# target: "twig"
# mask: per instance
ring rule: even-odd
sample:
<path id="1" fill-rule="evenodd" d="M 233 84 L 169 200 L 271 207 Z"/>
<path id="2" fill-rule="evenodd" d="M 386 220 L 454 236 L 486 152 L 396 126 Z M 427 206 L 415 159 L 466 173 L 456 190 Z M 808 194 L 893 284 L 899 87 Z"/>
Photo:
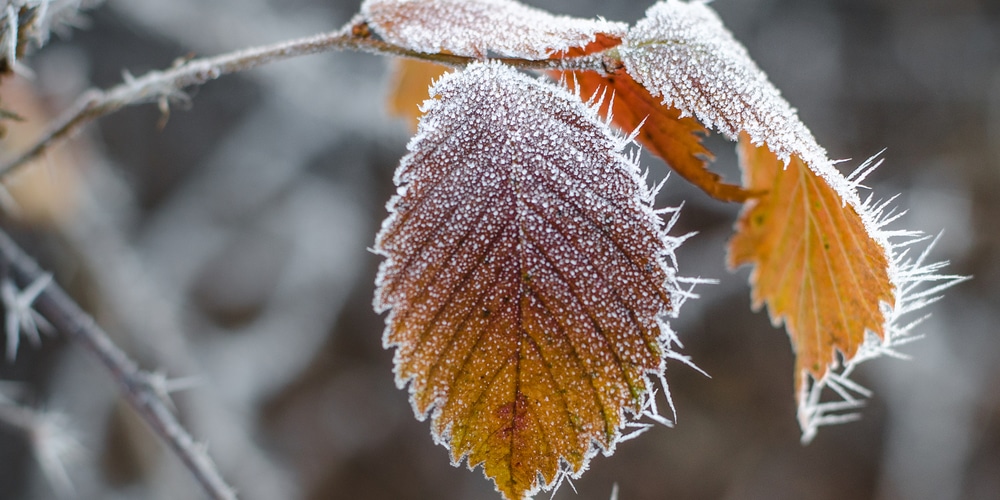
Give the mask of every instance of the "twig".
<path id="1" fill-rule="evenodd" d="M 234 490 L 223 479 L 203 446 L 195 442 L 170 411 L 152 373 L 143 370 L 110 340 L 108 335 L 66 293 L 63 289 L 53 282 L 46 287 L 34 301 L 34 307 L 59 333 L 76 342 L 95 355 L 110 372 L 119 385 L 122 393 L 128 402 L 157 434 L 169 445 L 213 500 L 233 500 L 237 498 Z M 31 257 L 26 254 L 4 232 L 0 230 L 0 257 L 7 261 L 11 277 L 22 287 L 35 282 L 45 274 Z"/>
<path id="2" fill-rule="evenodd" d="M 227 74 L 248 70 L 268 63 L 321 52 L 344 50 L 353 50 L 425 60 L 451 66 L 463 66 L 479 59 L 449 54 L 426 54 L 388 43 L 374 36 L 362 19 L 356 18 L 338 31 L 234 52 L 213 57 L 180 61 L 170 69 L 152 71 L 138 78 L 126 74 L 123 83 L 107 90 L 92 89 L 83 93 L 79 99 L 50 126 L 49 131 L 24 153 L 0 165 L 0 178 L 44 153 L 51 145 L 69 136 L 84 124 L 132 105 L 159 102 L 165 110 L 168 100 L 183 97 L 182 89 L 203 84 Z M 552 69 L 605 71 L 608 56 L 602 52 L 584 56 L 539 60 L 504 58 L 496 59 L 507 64 L 524 69 Z"/>

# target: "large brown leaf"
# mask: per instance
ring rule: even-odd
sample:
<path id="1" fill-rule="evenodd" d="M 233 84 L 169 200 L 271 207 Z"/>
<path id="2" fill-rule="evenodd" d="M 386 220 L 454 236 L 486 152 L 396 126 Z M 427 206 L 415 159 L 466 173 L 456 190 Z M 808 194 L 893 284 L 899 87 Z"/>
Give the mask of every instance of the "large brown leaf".
<path id="1" fill-rule="evenodd" d="M 645 411 L 650 397 L 649 375 L 661 375 L 672 335 L 659 318 L 670 310 L 678 289 L 668 259 L 675 245 L 650 207 L 652 200 L 632 156 L 623 154 L 623 143 L 594 112 L 563 88 L 527 77 L 504 65 L 475 63 L 462 72 L 444 76 L 432 89 L 432 99 L 395 177 L 400 191 L 389 203 L 390 214 L 377 238 L 376 250 L 387 257 L 379 270 L 376 310 L 390 310 L 383 343 L 395 349 L 397 384 L 410 387 L 412 406 L 420 419 L 431 415 L 434 439 L 449 447 L 455 464 L 465 459 L 470 468 L 480 465 L 507 499 L 520 499 L 556 482 L 562 472 L 577 477 L 597 451 L 612 452 L 623 428 Z"/>
<path id="2" fill-rule="evenodd" d="M 751 278 L 754 308 L 759 308 L 766 302 L 774 325 L 785 324 L 796 354 L 796 393 L 801 398 L 809 376 L 818 381 L 825 377 L 831 365 L 837 364 L 837 350 L 848 360 L 853 359 L 868 330 L 883 338 L 886 319 L 881 310 L 881 304 L 895 304 L 886 251 L 873 237 L 853 206 L 845 203 L 839 194 L 794 155 L 787 166 L 765 147 L 755 147 L 745 135 L 739 143 L 740 159 L 747 187 L 769 191 L 767 195 L 746 204 L 729 247 L 729 265 L 734 268 L 747 263 L 755 265 Z"/>

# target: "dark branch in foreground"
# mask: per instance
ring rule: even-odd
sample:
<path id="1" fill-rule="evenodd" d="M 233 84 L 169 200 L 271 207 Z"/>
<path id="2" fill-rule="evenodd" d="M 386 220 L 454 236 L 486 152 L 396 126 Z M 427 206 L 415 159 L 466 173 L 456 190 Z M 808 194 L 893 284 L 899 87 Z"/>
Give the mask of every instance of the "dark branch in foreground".
<path id="1" fill-rule="evenodd" d="M 52 282 L 45 287 L 34 301 L 34 309 L 46 319 L 58 333 L 79 344 L 97 357 L 117 382 L 126 400 L 152 429 L 159 436 L 169 445 L 206 491 L 210 498 L 217 500 L 233 500 L 237 498 L 235 492 L 223 479 L 203 446 L 195 442 L 169 409 L 162 385 L 157 383 L 158 377 L 142 369 L 111 341 L 108 335 L 75 302 L 61 287 Z M 0 258 L 6 261 L 10 275 L 19 288 L 24 288 L 47 276 L 29 256 L 4 232 L 0 230 Z"/>

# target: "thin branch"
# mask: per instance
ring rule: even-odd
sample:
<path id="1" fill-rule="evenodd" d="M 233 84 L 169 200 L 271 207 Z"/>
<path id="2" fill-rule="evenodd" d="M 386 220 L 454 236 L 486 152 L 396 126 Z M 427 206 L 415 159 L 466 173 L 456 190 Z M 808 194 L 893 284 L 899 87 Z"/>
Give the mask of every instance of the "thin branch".
<path id="1" fill-rule="evenodd" d="M 203 445 L 196 443 L 171 412 L 161 394 L 162 390 L 156 375 L 143 370 L 110 340 L 108 335 L 66 293 L 63 289 L 53 282 L 48 284 L 35 299 L 34 307 L 52 326 L 57 332 L 78 343 L 97 357 L 118 383 L 121 391 L 127 401 L 156 433 L 163 439 L 191 472 L 213 500 L 233 500 L 237 498 L 235 492 L 221 476 Z M 26 254 L 4 232 L 0 230 L 0 258 L 7 261 L 11 278 L 21 287 L 34 283 L 46 275 L 32 258 Z"/>
<path id="2" fill-rule="evenodd" d="M 255 68 L 268 63 L 321 52 L 351 50 L 418 59 L 451 66 L 464 66 L 478 59 L 450 54 L 426 54 L 388 43 L 373 35 L 365 22 L 358 17 L 339 30 L 265 46 L 241 50 L 213 57 L 179 61 L 170 69 L 152 71 L 138 78 L 126 74 L 123 83 L 107 90 L 92 89 L 83 93 L 79 99 L 50 126 L 49 131 L 24 153 L 0 165 L 0 178 L 41 155 L 56 142 L 68 137 L 80 127 L 96 119 L 132 105 L 157 102 L 165 109 L 168 101 L 183 98 L 182 90 L 188 87 L 200 85 L 225 75 Z M 605 71 L 617 52 L 608 52 L 583 56 L 541 60 L 502 58 L 496 60 L 523 69 L 549 69 Z"/>

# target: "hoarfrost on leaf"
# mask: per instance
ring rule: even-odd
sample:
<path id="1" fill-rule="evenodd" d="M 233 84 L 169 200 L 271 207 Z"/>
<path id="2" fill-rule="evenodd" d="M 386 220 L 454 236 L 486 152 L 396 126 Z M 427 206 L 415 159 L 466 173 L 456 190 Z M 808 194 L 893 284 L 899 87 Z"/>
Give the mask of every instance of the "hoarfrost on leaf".
<path id="1" fill-rule="evenodd" d="M 378 35 L 390 43 L 428 54 L 445 53 L 477 58 L 496 57 L 509 57 L 536 60 L 543 59 L 575 49 L 583 49 L 600 37 L 621 40 L 628 27 L 623 23 L 558 16 L 511 0 L 366 0 L 361 8 L 362 16 Z"/>
<path id="2" fill-rule="evenodd" d="M 786 164 L 796 154 L 815 172 L 822 177 L 844 197 L 853 196 L 853 190 L 833 166 L 826 153 L 778 90 L 750 57 L 745 47 L 735 39 L 715 12 L 704 2 L 686 2 L 679 0 L 660 1 L 648 9 L 645 17 L 630 30 L 619 50 L 628 73 L 654 95 L 662 98 L 664 104 L 696 117 L 704 124 L 735 140 L 745 132 L 755 146 L 765 145 Z"/>
<path id="3" fill-rule="evenodd" d="M 651 381 L 662 381 L 666 358 L 688 361 L 671 350 L 677 339 L 664 320 L 691 292 L 675 276 L 673 251 L 681 239 L 666 236 L 669 229 L 652 209 L 653 198 L 633 155 L 624 151 L 631 141 L 612 132 L 596 111 L 567 90 L 496 63 L 475 63 L 463 71 L 447 75 L 434 85 L 417 132 L 396 173 L 398 193 L 388 204 L 390 214 L 376 239 L 376 250 L 386 257 L 378 273 L 375 309 L 389 312 L 384 339 L 387 348 L 395 348 L 395 371 L 399 387 L 408 385 L 417 418 L 431 417 L 434 440 L 448 447 L 456 465 L 464 459 L 470 468 L 480 465 L 507 498 L 519 499 L 567 478 L 578 477 L 598 450 L 611 455 L 617 442 L 643 426 L 636 419 L 657 414 Z"/>
<path id="4" fill-rule="evenodd" d="M 798 398 L 797 416 L 802 433 L 802 443 L 808 443 L 815 437 L 820 427 L 855 420 L 860 416 L 855 412 L 864 405 L 864 399 L 871 396 L 871 391 L 850 379 L 858 365 L 869 360 L 884 357 L 906 358 L 897 348 L 919 338 L 913 331 L 928 315 L 918 315 L 928 306 L 938 301 L 945 290 L 969 279 L 968 276 L 943 273 L 943 269 L 949 264 L 945 261 L 928 262 L 928 258 L 937 240 L 917 231 L 886 229 L 887 225 L 895 221 L 900 214 L 892 209 L 892 199 L 880 202 L 870 195 L 863 204 L 864 212 L 874 218 L 879 229 L 879 235 L 892 242 L 888 250 L 890 260 L 889 271 L 894 288 L 895 300 L 892 305 L 881 304 L 885 319 L 882 336 L 867 332 L 854 356 L 830 367 L 825 376 L 801 388 Z M 917 256 L 912 255 L 911 250 L 931 240 Z"/>
<path id="5" fill-rule="evenodd" d="M 870 392 L 848 378 L 857 365 L 868 359 L 895 354 L 896 347 L 911 339 L 912 313 L 933 301 L 934 296 L 965 278 L 940 273 L 943 263 L 926 264 L 927 250 L 915 259 L 908 258 L 908 250 L 928 238 L 915 231 L 886 229 L 900 214 L 889 209 L 891 202 L 875 202 L 873 196 L 856 205 L 851 197 L 845 207 L 843 198 L 794 155 L 786 167 L 765 146 L 753 146 L 744 135 L 740 141 L 740 159 L 747 187 L 768 190 L 766 195 L 746 203 L 729 248 L 729 265 L 754 264 L 750 279 L 755 309 L 766 303 L 774 325 L 784 323 L 796 354 L 795 381 L 799 422 L 804 443 L 812 440 L 819 426 L 851 420 Z M 878 164 L 870 159 L 844 180 L 856 185 Z"/>

